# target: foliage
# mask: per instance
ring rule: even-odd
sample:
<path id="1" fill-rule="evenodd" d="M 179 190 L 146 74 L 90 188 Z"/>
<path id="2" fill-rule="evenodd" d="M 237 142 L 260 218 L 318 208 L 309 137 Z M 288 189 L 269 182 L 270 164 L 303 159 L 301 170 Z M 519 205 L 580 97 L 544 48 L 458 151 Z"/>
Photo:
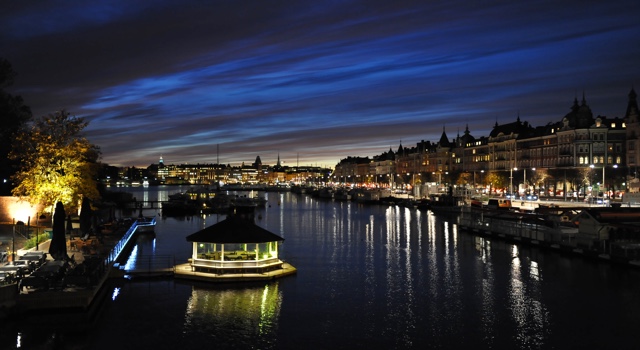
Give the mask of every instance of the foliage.
<path id="1" fill-rule="evenodd" d="M 546 169 L 538 169 L 534 171 L 531 172 L 533 173 L 529 180 L 531 184 L 534 188 L 543 186 L 551 177 Z"/>
<path id="2" fill-rule="evenodd" d="M 25 197 L 33 204 L 42 203 L 47 208 L 52 208 L 55 203 L 59 201 L 69 208 L 76 208 L 82 196 L 97 200 L 99 195 L 96 184 L 95 175 L 98 167 L 96 163 L 100 155 L 99 148 L 93 145 L 85 138 L 81 136 L 81 131 L 88 125 L 83 118 L 73 117 L 67 112 L 63 110 L 38 119 L 19 133 L 10 156 L 13 159 L 21 161 L 21 165 L 13 178 L 17 185 L 12 192 L 15 196 Z"/>
<path id="3" fill-rule="evenodd" d="M 41 245 L 48 240 L 49 240 L 49 235 L 44 232 L 39 232 L 37 233 L 33 233 L 31 234 L 29 239 L 25 241 L 24 245 L 21 249 L 29 249 L 34 248 L 38 245 Z"/>
<path id="4" fill-rule="evenodd" d="M 484 182 L 491 185 L 492 188 L 496 188 L 497 189 L 502 188 L 506 188 L 508 185 L 507 179 L 508 175 L 506 175 L 502 172 L 498 171 L 490 171 L 485 177 Z"/>
<path id="5" fill-rule="evenodd" d="M 462 172 L 458 174 L 454 174 L 454 176 L 457 175 L 456 185 L 464 185 L 472 183 L 473 179 L 473 173 L 466 172 Z"/>

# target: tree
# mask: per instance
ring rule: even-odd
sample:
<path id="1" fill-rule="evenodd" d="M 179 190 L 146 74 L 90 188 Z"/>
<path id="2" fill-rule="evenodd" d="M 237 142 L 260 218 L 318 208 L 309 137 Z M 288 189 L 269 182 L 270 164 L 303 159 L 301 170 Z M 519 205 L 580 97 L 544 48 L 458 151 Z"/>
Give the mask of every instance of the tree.
<path id="1" fill-rule="evenodd" d="M 27 198 L 31 204 L 41 203 L 46 207 L 52 209 L 54 204 L 59 201 L 69 208 L 77 208 L 80 198 L 85 197 L 96 200 L 99 196 L 96 180 L 96 175 L 98 168 L 97 161 L 100 155 L 99 148 L 91 143 L 81 135 L 82 130 L 88 125 L 83 118 L 74 117 L 64 110 L 37 119 L 17 135 L 13 149 L 10 154 L 11 159 L 21 160 L 20 167 L 13 177 L 17 186 L 12 190 L 13 195 Z"/>
<path id="2" fill-rule="evenodd" d="M 15 139 L 18 132 L 33 116 L 29 107 L 24 105 L 22 97 L 9 94 L 4 89 L 12 85 L 16 72 L 12 69 L 11 64 L 6 60 L 0 57 L 0 114 L 2 122 L 2 127 L 0 127 L 0 195 L 9 195 L 12 189 L 11 182 L 4 180 L 9 180 L 15 172 L 19 164 L 17 161 L 9 159 L 9 154 L 12 148 L 13 140 Z"/>
<path id="3" fill-rule="evenodd" d="M 498 189 L 502 189 L 508 187 L 507 179 L 507 175 L 500 171 L 489 171 L 485 177 L 485 183 L 490 184 L 490 191 L 495 191 Z"/>

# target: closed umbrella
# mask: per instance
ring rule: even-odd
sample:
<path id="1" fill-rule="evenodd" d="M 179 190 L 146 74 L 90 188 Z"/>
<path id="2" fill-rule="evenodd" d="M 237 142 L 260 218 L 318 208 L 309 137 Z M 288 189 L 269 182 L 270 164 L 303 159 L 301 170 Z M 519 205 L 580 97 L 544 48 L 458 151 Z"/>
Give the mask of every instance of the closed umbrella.
<path id="1" fill-rule="evenodd" d="M 80 219 L 80 228 L 82 237 L 89 237 L 91 230 L 91 221 L 92 213 L 90 204 L 89 199 L 85 197 L 82 202 L 80 216 L 79 221 Z"/>
<path id="2" fill-rule="evenodd" d="M 49 254 L 56 260 L 66 260 L 67 258 L 66 242 L 65 229 L 65 220 L 66 216 L 64 208 L 62 202 L 57 202 L 53 218 L 52 237 L 49 249 Z"/>
<path id="3" fill-rule="evenodd" d="M 70 215 L 67 215 L 66 228 L 66 233 L 70 235 L 73 231 L 73 228 L 72 219 Z"/>

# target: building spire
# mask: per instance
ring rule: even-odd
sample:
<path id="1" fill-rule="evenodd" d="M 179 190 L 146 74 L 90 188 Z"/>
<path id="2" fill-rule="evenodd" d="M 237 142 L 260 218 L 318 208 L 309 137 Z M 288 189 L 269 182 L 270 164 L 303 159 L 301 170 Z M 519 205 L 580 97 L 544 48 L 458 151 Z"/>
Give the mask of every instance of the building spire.
<path id="1" fill-rule="evenodd" d="M 637 99 L 637 95 L 632 85 L 632 88 L 628 95 L 628 104 L 627 109 L 625 115 L 626 119 L 632 115 L 637 116 L 639 112 L 638 109 Z"/>
<path id="2" fill-rule="evenodd" d="M 446 134 L 445 128 L 443 125 L 443 131 L 440 139 L 439 142 L 440 147 L 449 147 L 450 145 L 450 144 L 449 140 Z"/>

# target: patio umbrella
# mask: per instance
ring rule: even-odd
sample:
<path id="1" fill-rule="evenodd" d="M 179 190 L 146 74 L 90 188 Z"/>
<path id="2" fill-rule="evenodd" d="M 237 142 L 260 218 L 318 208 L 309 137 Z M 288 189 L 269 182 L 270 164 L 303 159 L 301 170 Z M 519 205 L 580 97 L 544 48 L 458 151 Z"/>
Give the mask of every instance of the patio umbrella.
<path id="1" fill-rule="evenodd" d="M 66 224 L 66 233 L 70 235 L 72 234 L 73 228 L 72 219 L 70 215 L 67 215 Z"/>
<path id="2" fill-rule="evenodd" d="M 80 229 L 82 237 L 90 234 L 91 228 L 91 221 L 92 213 L 90 204 L 89 199 L 85 197 L 82 202 L 80 216 L 79 221 L 80 219 Z"/>
<path id="3" fill-rule="evenodd" d="M 61 202 L 57 202 L 53 218 L 52 237 L 49 249 L 49 254 L 56 260 L 65 260 L 67 257 L 66 245 L 65 226 L 65 220 L 66 216 L 63 204 Z"/>

